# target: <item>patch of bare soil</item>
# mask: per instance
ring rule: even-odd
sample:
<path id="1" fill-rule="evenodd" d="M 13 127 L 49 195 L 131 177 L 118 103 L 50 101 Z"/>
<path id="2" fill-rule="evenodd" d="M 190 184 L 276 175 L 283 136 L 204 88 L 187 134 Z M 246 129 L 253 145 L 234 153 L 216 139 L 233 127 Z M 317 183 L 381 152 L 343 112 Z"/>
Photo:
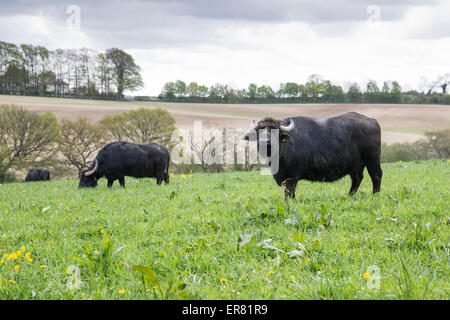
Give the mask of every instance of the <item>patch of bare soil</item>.
<path id="1" fill-rule="evenodd" d="M 192 129 L 195 121 L 202 121 L 204 127 L 231 128 L 238 128 L 247 129 L 251 120 L 257 120 L 267 116 L 278 118 L 284 118 L 292 116 L 304 116 L 316 118 L 325 118 L 353 111 L 377 119 L 382 128 L 382 141 L 387 143 L 402 142 L 411 142 L 422 138 L 423 131 L 450 128 L 450 106 L 434 105 L 363 104 L 214 104 L 147 102 L 68 99 L 14 96 L 0 95 L 0 104 L 15 104 L 39 113 L 50 111 L 59 119 L 65 118 L 74 119 L 81 117 L 86 117 L 93 121 L 99 121 L 103 116 L 117 114 L 141 107 L 155 108 L 159 107 L 168 110 L 175 118 L 177 127 L 182 128 Z"/>

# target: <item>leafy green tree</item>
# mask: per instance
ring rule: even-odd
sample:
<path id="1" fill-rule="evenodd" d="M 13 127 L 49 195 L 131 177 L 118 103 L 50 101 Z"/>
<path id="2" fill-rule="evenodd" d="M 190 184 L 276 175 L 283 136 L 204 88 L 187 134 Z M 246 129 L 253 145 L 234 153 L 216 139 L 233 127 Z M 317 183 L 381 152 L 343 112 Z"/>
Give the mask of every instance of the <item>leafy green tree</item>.
<path id="1" fill-rule="evenodd" d="M 207 87 L 204 85 L 200 85 L 198 89 L 199 92 L 199 96 L 202 98 L 206 98 L 208 95 L 208 87 Z"/>
<path id="2" fill-rule="evenodd" d="M 195 82 L 190 82 L 187 88 L 187 94 L 192 98 L 198 98 L 200 93 L 199 90 L 199 85 Z"/>
<path id="3" fill-rule="evenodd" d="M 219 94 L 220 94 L 220 90 L 217 85 L 213 85 L 209 88 L 208 93 L 208 99 L 211 101 L 218 101 L 220 99 Z"/>
<path id="4" fill-rule="evenodd" d="M 314 81 L 310 81 L 305 84 L 306 93 L 311 102 L 318 102 L 319 98 L 323 91 L 322 88 L 321 83 Z"/>
<path id="5" fill-rule="evenodd" d="M 363 100 L 363 95 L 359 87 L 356 83 L 355 83 L 351 85 L 347 93 L 347 98 L 350 103 L 361 103 Z"/>
<path id="6" fill-rule="evenodd" d="M 400 85 L 395 81 L 392 82 L 391 97 L 391 102 L 394 103 L 403 103 L 403 96 Z"/>
<path id="7" fill-rule="evenodd" d="M 341 103 L 345 102 L 345 94 L 342 88 L 343 87 L 333 85 L 330 80 L 325 80 L 321 85 L 323 93 L 322 100 L 323 102 L 332 103 Z"/>
<path id="8" fill-rule="evenodd" d="M 181 81 L 182 80 L 177 80 L 175 83 L 175 95 L 179 98 L 183 98 L 185 97 L 187 92 L 187 88 L 185 82 Z"/>
<path id="9" fill-rule="evenodd" d="M 116 48 L 112 48 L 107 50 L 105 56 L 110 62 L 113 67 L 113 73 L 114 75 L 113 80 L 117 88 L 118 98 L 121 99 L 124 97 L 124 91 L 128 90 L 133 91 L 143 87 L 143 83 L 142 78 L 140 72 L 140 68 L 135 62 L 132 56 L 122 50 Z"/>
<path id="10" fill-rule="evenodd" d="M 282 97 L 286 97 L 289 99 L 293 99 L 299 97 L 300 93 L 300 88 L 298 84 L 291 82 L 287 82 L 289 83 L 281 84 L 280 91 Z"/>
<path id="11" fill-rule="evenodd" d="M 365 91 L 366 98 L 366 102 L 371 103 L 375 103 L 380 102 L 380 90 L 376 82 L 377 81 L 371 80 L 370 79 L 366 86 L 366 93 Z"/>
<path id="12" fill-rule="evenodd" d="M 176 90 L 176 86 L 174 82 L 167 82 L 163 87 L 163 89 L 159 97 L 170 100 L 175 98 Z"/>
<path id="13" fill-rule="evenodd" d="M 381 102 L 384 103 L 389 103 L 391 102 L 391 98 L 390 87 L 388 83 L 389 82 L 384 81 L 383 84 L 383 86 L 381 92 Z"/>
<path id="14" fill-rule="evenodd" d="M 258 88 L 256 84 L 254 83 L 250 83 L 247 90 L 247 98 L 252 102 L 256 100 Z"/>
<path id="15" fill-rule="evenodd" d="M 257 98 L 265 102 L 272 101 L 275 96 L 275 94 L 273 90 L 270 86 L 266 85 L 261 85 L 263 86 L 258 87 L 257 92 Z"/>

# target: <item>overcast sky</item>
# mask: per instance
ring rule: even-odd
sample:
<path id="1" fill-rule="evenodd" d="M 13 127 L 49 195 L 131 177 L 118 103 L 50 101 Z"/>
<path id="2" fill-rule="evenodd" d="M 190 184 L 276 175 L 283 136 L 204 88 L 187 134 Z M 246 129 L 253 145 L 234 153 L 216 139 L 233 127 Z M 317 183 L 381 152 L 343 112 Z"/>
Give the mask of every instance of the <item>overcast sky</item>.
<path id="1" fill-rule="evenodd" d="M 280 82 L 304 83 L 310 74 L 317 74 L 345 87 L 350 82 L 357 82 L 364 85 L 370 79 L 378 80 L 380 87 L 383 80 L 397 80 L 404 88 L 425 89 L 425 85 L 445 73 L 450 73 L 450 0 L 396 0 L 366 1 L 352 0 L 330 1 L 304 0 L 228 0 L 224 1 L 206 0 L 100 1 L 0 0 L 0 41 L 43 45 L 50 49 L 87 47 L 102 51 L 115 46 L 131 53 L 142 69 L 145 87 L 134 94 L 157 95 L 165 82 L 180 79 L 186 82 L 196 81 L 200 84 L 224 83 L 236 88 L 247 87 L 248 83 L 267 84 L 278 90 Z"/>

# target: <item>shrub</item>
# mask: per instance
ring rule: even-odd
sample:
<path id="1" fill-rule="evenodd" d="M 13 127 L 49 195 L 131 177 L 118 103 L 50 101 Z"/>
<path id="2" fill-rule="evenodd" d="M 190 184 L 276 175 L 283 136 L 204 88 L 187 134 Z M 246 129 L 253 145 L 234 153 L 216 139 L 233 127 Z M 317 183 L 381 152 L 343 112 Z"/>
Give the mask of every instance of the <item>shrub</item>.
<path id="1" fill-rule="evenodd" d="M 14 174 L 7 172 L 0 172 L 0 184 L 3 183 L 7 183 L 16 182 L 17 180 L 16 176 Z"/>
<path id="2" fill-rule="evenodd" d="M 23 109 L 23 108 L 13 105 L 0 105 L 0 172 L 4 177 L 7 170 L 11 168 L 20 169 L 30 166 L 38 166 L 51 160 L 55 153 L 55 147 L 59 131 L 59 127 L 55 116 L 49 112 L 40 115 Z"/>
<path id="3" fill-rule="evenodd" d="M 175 129 L 175 120 L 168 111 L 160 108 L 153 109 L 142 108 L 134 110 L 115 116 L 105 116 L 100 122 L 108 132 L 110 136 L 117 141 L 125 140 L 130 142 L 143 143 L 147 143 L 154 142 L 164 146 L 168 145 L 170 141 L 172 133 Z"/>
<path id="4" fill-rule="evenodd" d="M 381 162 L 389 162 L 406 161 L 410 161 L 415 160 L 415 153 L 413 145 L 408 143 L 396 143 L 391 145 L 383 144 L 382 147 L 381 158 Z"/>
<path id="5" fill-rule="evenodd" d="M 416 160 L 427 160 L 433 158 L 441 158 L 445 159 L 450 157 L 450 129 L 442 130 L 425 132 L 425 139 L 422 139 L 413 143 L 397 143 L 389 145 L 382 143 L 381 162 L 411 161 Z"/>
<path id="6" fill-rule="evenodd" d="M 426 139 L 432 150 L 437 158 L 450 158 L 450 128 L 445 130 L 435 131 L 426 131 L 425 133 Z"/>

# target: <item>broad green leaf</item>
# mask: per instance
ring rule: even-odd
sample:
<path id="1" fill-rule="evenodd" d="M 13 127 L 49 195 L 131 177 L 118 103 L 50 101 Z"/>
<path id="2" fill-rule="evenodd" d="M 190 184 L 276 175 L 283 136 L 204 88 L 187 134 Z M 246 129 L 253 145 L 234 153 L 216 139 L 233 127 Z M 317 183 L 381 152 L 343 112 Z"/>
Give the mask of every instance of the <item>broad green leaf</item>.
<path id="1" fill-rule="evenodd" d="M 144 281 L 145 283 L 143 284 L 148 284 L 152 286 L 159 286 L 159 283 L 156 274 L 149 267 L 140 265 L 132 266 L 132 270 L 139 273 Z"/>
<path id="2" fill-rule="evenodd" d="M 238 248 L 241 247 L 243 247 L 249 243 L 253 238 L 255 234 L 253 233 L 242 233 L 244 234 L 240 234 L 238 240 Z"/>

